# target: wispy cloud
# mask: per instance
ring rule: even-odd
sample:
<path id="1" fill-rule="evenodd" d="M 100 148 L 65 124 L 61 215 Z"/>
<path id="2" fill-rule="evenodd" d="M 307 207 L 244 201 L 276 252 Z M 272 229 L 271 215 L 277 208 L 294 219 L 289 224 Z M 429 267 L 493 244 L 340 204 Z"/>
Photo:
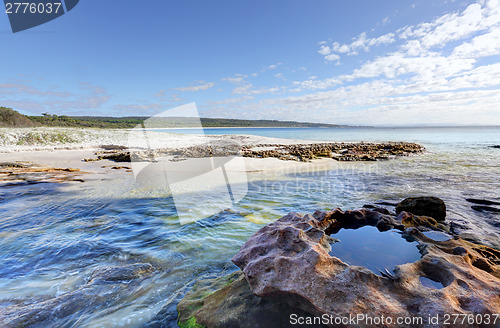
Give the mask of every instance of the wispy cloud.
<path id="1" fill-rule="evenodd" d="M 395 42 L 395 33 L 389 33 L 382 35 L 378 37 L 370 38 L 367 37 L 367 33 L 363 31 L 360 35 L 353 39 L 352 43 L 346 44 L 347 43 L 342 44 L 338 42 L 334 42 L 330 45 L 326 45 L 327 43 L 323 42 L 318 52 L 324 56 L 325 61 L 332 61 L 339 60 L 341 54 L 353 55 L 357 55 L 360 50 L 369 51 L 371 47 L 385 44 L 389 44 Z"/>
<path id="2" fill-rule="evenodd" d="M 78 84 L 75 91 L 58 91 L 53 88 L 41 88 L 31 85 L 31 80 L 24 83 L 0 83 L 0 99 L 4 105 L 27 110 L 38 111 L 63 110 L 67 111 L 82 110 L 90 110 L 100 108 L 109 101 L 111 97 L 105 88 L 88 83 L 83 82 Z"/>
<path id="3" fill-rule="evenodd" d="M 243 80 L 249 76 L 245 74 L 235 74 L 234 76 L 230 77 L 223 78 L 223 81 L 226 81 L 233 84 L 239 84 L 245 81 Z"/>
<path id="4" fill-rule="evenodd" d="M 192 86 L 182 87 L 178 87 L 173 89 L 175 90 L 183 92 L 194 92 L 199 91 L 206 90 L 215 86 L 215 82 L 212 82 L 198 81 L 200 84 Z"/>

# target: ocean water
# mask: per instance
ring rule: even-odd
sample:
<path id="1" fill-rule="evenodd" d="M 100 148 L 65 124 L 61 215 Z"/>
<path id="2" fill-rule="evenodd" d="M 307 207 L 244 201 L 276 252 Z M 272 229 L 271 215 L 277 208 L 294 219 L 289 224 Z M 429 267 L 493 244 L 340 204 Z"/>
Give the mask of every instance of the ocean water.
<path id="1" fill-rule="evenodd" d="M 448 218 L 454 222 L 464 237 L 500 248 L 500 214 L 491 212 L 476 212 L 466 197 L 500 201 L 500 149 L 489 147 L 500 144 L 500 128 L 410 128 L 398 129 L 356 128 L 318 129 L 284 128 L 280 129 L 205 129 L 206 134 L 251 134 L 273 137 L 331 141 L 408 141 L 421 143 L 428 150 L 425 154 L 378 162 L 335 163 L 324 171 L 293 171 L 264 177 L 257 172 L 249 174 L 249 191 L 242 201 L 215 214 L 207 214 L 203 209 L 193 212 L 195 221 L 184 225 L 179 222 L 171 195 L 167 190 L 138 187 L 125 175 L 112 179 L 92 180 L 82 184 L 40 184 L 0 188 L 0 318 L 7 313 L 19 314 L 34 327 L 176 327 L 176 304 L 196 280 L 220 276 L 237 269 L 229 260 L 250 236 L 261 227 L 292 211 L 304 213 L 335 208 L 352 209 L 382 201 L 395 203 L 408 196 L 433 195 L 444 199 L 448 208 Z M 156 270 L 144 279 L 113 281 L 103 285 L 92 284 L 92 274 L 100 268 L 121 267 L 138 263 L 150 263 Z M 216 206 L 220 199 L 194 193 L 185 205 Z M 196 133 L 175 129 L 175 133 Z"/>

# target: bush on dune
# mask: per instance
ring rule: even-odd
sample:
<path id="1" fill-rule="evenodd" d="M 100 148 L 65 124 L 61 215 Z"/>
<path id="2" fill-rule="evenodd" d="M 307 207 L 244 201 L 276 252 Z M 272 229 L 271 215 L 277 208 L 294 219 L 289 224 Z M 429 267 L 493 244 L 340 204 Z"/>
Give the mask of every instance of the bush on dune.
<path id="1" fill-rule="evenodd" d="M 10 108 L 6 107 L 0 107 L 0 127 L 30 127 L 35 125 L 28 117 Z"/>

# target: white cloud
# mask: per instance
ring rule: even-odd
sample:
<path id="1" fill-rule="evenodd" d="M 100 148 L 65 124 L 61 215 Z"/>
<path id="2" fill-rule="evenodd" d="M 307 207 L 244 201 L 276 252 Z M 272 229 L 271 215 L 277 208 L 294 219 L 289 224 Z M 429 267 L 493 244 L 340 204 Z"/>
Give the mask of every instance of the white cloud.
<path id="1" fill-rule="evenodd" d="M 332 54 L 334 53 L 330 54 L 326 56 L 325 55 L 325 60 L 328 61 L 332 61 L 339 60 L 340 58 L 340 56 L 336 54 Z"/>
<path id="2" fill-rule="evenodd" d="M 387 56 L 378 58 L 364 64 L 358 69 L 354 70 L 352 77 L 356 79 L 359 78 L 370 78 L 380 76 L 384 76 L 388 78 L 394 78 L 403 75 L 410 74 L 414 74 L 425 77 L 447 77 L 452 76 L 464 70 L 472 69 L 476 60 L 472 59 L 449 57 L 445 57 L 435 53 L 430 54 L 418 57 L 409 57 L 402 53 L 397 52 Z"/>
<path id="3" fill-rule="evenodd" d="M 401 46 L 401 48 L 407 55 L 412 56 L 417 56 L 421 55 L 427 51 L 422 47 L 422 46 L 419 40 L 409 40 L 408 42 Z"/>
<path id="4" fill-rule="evenodd" d="M 270 70 L 274 70 L 275 69 L 279 66 L 283 64 L 281 62 L 277 62 L 279 63 L 269 65 L 269 66 L 263 68 L 262 72 Z"/>
<path id="5" fill-rule="evenodd" d="M 496 55 L 500 54 L 500 29 L 494 29 L 488 33 L 483 34 L 474 38 L 469 42 L 464 43 L 456 47 L 453 52 L 454 56 L 470 58 L 476 58 L 489 56 Z"/>
<path id="6" fill-rule="evenodd" d="M 236 87 L 232 92 L 234 94 L 254 95 L 268 93 L 272 93 L 277 92 L 281 89 L 277 87 L 276 87 L 257 89 L 253 89 L 253 85 L 251 83 L 247 83 L 247 84 L 240 86 Z"/>
<path id="7" fill-rule="evenodd" d="M 486 26 L 482 24 L 483 16 L 480 4 L 470 4 L 461 15 L 455 14 L 450 14 L 443 16 L 435 21 L 436 26 L 429 32 L 422 36 L 422 45 L 427 48 L 437 46 L 441 47 L 451 41 L 458 40 L 468 36 L 473 33 L 484 29 Z"/>
<path id="8" fill-rule="evenodd" d="M 362 50 L 366 52 L 370 50 L 370 47 L 383 45 L 384 44 L 389 44 L 395 42 L 395 33 L 388 33 L 375 38 L 368 38 L 365 31 L 358 36 L 349 44 L 341 44 L 338 42 L 333 42 L 331 47 L 322 44 L 318 52 L 328 61 L 339 60 L 340 56 L 337 54 L 357 55 L 360 50 Z"/>
<path id="9" fill-rule="evenodd" d="M 239 97 L 235 98 L 228 98 L 223 100 L 215 101 L 208 101 L 209 104 L 214 105 L 223 105 L 228 104 L 241 103 L 245 101 L 253 99 L 255 97 L 246 95 L 246 96 Z"/>
<path id="10" fill-rule="evenodd" d="M 320 54 L 325 56 L 330 54 L 331 52 L 331 51 L 330 47 L 326 46 L 321 46 L 320 50 L 317 52 L 320 53 Z"/>
<path id="11" fill-rule="evenodd" d="M 238 84 L 244 81 L 245 78 L 249 76 L 248 75 L 242 74 L 235 74 L 234 77 L 229 77 L 223 78 L 223 80 L 229 82 L 233 84 Z"/>
<path id="12" fill-rule="evenodd" d="M 413 38 L 419 40 L 424 48 L 441 47 L 450 42 L 460 40 L 469 37 L 475 33 L 499 26 L 500 20 L 500 6 L 498 0 L 491 0 L 480 6 L 481 1 L 470 5 L 461 13 L 456 12 L 443 15 L 430 22 L 421 23 L 415 26 L 405 27 L 397 31 L 399 37 L 403 39 Z"/>
<path id="13" fill-rule="evenodd" d="M 174 88 L 174 90 L 177 90 L 183 92 L 194 92 L 204 90 L 206 90 L 213 87 L 215 84 L 215 82 L 208 82 L 200 81 L 201 84 L 193 86 L 183 87 Z"/>
<path id="14" fill-rule="evenodd" d="M 23 104 L 27 105 L 27 110 L 64 110 L 67 114 L 69 110 L 72 114 L 77 110 L 86 110 L 99 109 L 111 99 L 111 96 L 105 88 L 88 83 L 78 83 L 75 91 L 56 91 L 57 87 L 52 87 L 45 89 L 36 87 L 28 83 L 0 83 L 0 98 L 4 105 L 17 107 Z"/>
<path id="15" fill-rule="evenodd" d="M 286 79 L 282 73 L 281 72 L 274 75 L 274 76 L 279 79 L 285 81 L 286 81 Z"/>
<path id="16" fill-rule="evenodd" d="M 377 38 L 373 38 L 368 41 L 368 46 L 376 46 L 385 44 L 389 44 L 395 42 L 394 35 L 395 37 L 394 33 L 388 33 L 386 34 L 381 36 Z"/>

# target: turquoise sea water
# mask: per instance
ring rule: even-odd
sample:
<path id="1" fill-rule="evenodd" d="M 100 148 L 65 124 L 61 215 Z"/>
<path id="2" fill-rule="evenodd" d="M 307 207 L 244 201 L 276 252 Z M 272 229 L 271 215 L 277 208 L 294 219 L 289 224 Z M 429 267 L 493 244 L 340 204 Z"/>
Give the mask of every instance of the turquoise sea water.
<path id="1" fill-rule="evenodd" d="M 112 179 L 99 179 L 80 184 L 43 184 L 0 188 L 0 318 L 8 312 L 47 314 L 44 321 L 35 319 L 33 327 L 176 327 L 176 305 L 195 280 L 223 275 L 236 269 L 230 260 L 249 236 L 263 226 L 290 212 L 311 213 L 318 209 L 351 209 L 379 201 L 396 202 L 408 196 L 434 195 L 444 199 L 448 207 L 448 219 L 453 220 L 464 236 L 500 248 L 500 216 L 494 213 L 473 211 L 466 197 L 500 201 L 500 150 L 489 146 L 500 144 L 500 128 L 425 128 L 383 129 L 369 128 L 295 129 L 205 129 L 206 134 L 252 134 L 272 137 L 332 141 L 409 141 L 421 143 L 428 149 L 428 153 L 389 161 L 358 163 L 336 163 L 330 169 L 318 172 L 292 172 L 264 179 L 257 173 L 250 173 L 249 193 L 241 202 L 219 213 L 207 215 L 202 210 L 194 213 L 196 221 L 182 226 L 176 215 L 175 206 L 167 191 L 135 187 L 126 175 Z M 111 266 L 119 267 L 137 263 L 150 263 L 156 270 L 144 280 L 113 282 L 96 286 L 89 283 L 94 270 Z M 218 199 L 201 195 L 193 195 L 185 206 L 206 203 L 207 207 L 217 205 Z M 192 133 L 197 131 L 172 131 Z"/>

